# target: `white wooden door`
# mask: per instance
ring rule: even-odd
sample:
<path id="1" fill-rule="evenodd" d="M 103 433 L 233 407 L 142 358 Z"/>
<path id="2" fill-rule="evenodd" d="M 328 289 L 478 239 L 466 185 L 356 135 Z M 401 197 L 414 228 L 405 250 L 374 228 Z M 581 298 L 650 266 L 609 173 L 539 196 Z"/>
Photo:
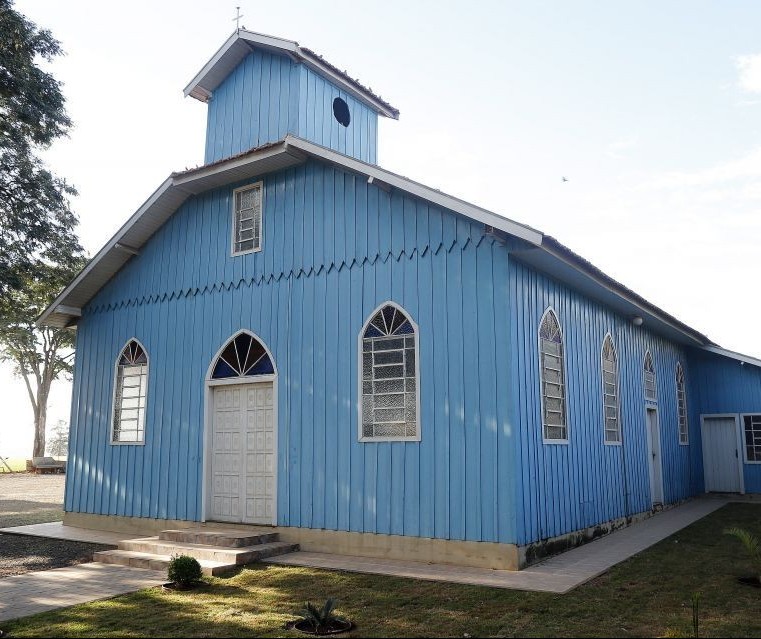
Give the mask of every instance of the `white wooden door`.
<path id="1" fill-rule="evenodd" d="M 650 449 L 650 469 L 651 491 L 652 504 L 663 504 L 663 498 L 662 465 L 661 455 L 660 436 L 657 410 L 653 408 L 647 408 L 646 410 Z"/>
<path id="2" fill-rule="evenodd" d="M 214 520 L 267 525 L 275 523 L 276 450 L 274 412 L 274 392 L 272 383 L 259 383 L 255 384 L 217 386 L 213 393 L 213 416 L 210 519 Z"/>
<path id="3" fill-rule="evenodd" d="M 735 416 L 717 416 L 713 417 L 704 417 L 702 421 L 702 434 L 705 486 L 706 492 L 715 492 L 738 493 L 742 490 L 739 468 L 741 469 L 739 460 L 741 453 L 738 442 L 738 430 Z"/>

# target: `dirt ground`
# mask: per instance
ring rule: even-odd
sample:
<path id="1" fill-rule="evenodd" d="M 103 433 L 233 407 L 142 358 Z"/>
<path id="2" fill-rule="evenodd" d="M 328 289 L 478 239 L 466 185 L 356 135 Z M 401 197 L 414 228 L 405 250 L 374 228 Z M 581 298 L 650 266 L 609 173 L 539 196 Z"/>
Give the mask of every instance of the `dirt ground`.
<path id="1" fill-rule="evenodd" d="M 0 474 L 0 528 L 26 525 L 61 520 L 65 479 L 64 475 L 34 475 L 24 474 Z M 22 535 L 0 534 L 0 578 L 22 573 L 61 567 L 91 561 L 93 552 L 109 547 Z"/>

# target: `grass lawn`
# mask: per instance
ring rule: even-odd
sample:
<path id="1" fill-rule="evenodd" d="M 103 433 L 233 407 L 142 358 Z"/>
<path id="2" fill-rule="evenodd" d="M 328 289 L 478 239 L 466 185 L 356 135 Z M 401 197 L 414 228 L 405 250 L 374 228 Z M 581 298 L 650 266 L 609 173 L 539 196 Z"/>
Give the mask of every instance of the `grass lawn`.
<path id="1" fill-rule="evenodd" d="M 26 458 L 4 458 L 5 462 L 9 465 L 13 472 L 26 472 Z M 8 472 L 8 468 L 0 461 L 0 473 Z"/>
<path id="2" fill-rule="evenodd" d="M 337 598 L 339 611 L 357 623 L 353 636 L 401 637 L 406 636 L 566 636 L 631 637 L 691 636 L 691 593 L 701 591 L 701 636 L 761 637 L 761 615 L 757 614 L 761 590 L 739 584 L 736 577 L 750 574 L 750 566 L 737 540 L 721 534 L 725 526 L 741 526 L 761 535 L 761 505 L 732 503 L 565 596 L 287 567 L 261 566 L 246 569 L 229 579 L 209 579 L 210 586 L 196 592 L 167 594 L 158 588 L 22 619 L 3 628 L 18 637 L 45 636 L 76 637 L 149 636 L 175 637 L 304 636 L 282 628 L 306 600 L 322 603 L 327 596 Z"/>

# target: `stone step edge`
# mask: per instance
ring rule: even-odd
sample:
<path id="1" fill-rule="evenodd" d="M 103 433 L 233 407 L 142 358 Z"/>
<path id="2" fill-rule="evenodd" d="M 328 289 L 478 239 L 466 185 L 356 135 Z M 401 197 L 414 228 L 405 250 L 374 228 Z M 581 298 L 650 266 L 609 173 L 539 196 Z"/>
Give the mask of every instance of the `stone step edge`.
<path id="1" fill-rule="evenodd" d="M 158 536 L 160 540 L 187 543 L 196 543 L 202 545 L 223 546 L 234 548 L 278 541 L 279 533 L 261 531 L 257 532 L 249 531 L 224 531 L 216 530 L 208 531 L 193 529 L 186 530 L 182 529 L 169 529 L 160 532 Z M 194 539 L 203 538 L 203 542 L 190 540 Z"/>
<path id="2" fill-rule="evenodd" d="M 278 551 L 282 554 L 288 553 L 298 549 L 298 544 L 283 542 L 277 542 L 258 544 L 252 546 L 229 548 L 167 541 L 154 538 L 124 540 L 118 544 L 118 549 L 130 552 L 139 552 L 169 557 L 178 554 L 184 554 L 192 556 L 213 554 L 230 561 L 235 564 L 245 564 L 247 557 L 263 554 L 270 556 Z M 145 549 L 135 549 L 136 544 Z M 218 561 L 213 558 L 207 561 Z M 195 557 L 201 561 L 200 557 Z"/>

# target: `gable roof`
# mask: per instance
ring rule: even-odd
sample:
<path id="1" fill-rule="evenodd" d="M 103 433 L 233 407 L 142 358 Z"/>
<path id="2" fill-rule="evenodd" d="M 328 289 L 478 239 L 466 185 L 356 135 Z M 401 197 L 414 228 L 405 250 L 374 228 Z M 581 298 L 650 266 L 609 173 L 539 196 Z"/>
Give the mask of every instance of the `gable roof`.
<path id="1" fill-rule="evenodd" d="M 395 119 L 399 118 L 399 111 L 374 92 L 309 49 L 301 46 L 294 41 L 240 29 L 231 35 L 228 39 L 184 89 L 185 96 L 190 96 L 204 102 L 208 101 L 213 92 L 242 60 L 254 49 L 260 49 L 285 55 L 297 62 L 302 63 L 331 81 L 345 91 L 381 115 Z"/>
<path id="2" fill-rule="evenodd" d="M 677 342 L 694 346 L 716 346 L 704 335 L 657 307 L 604 273 L 553 238 L 535 229 L 388 171 L 295 136 L 289 135 L 281 141 L 260 146 L 232 157 L 192 169 L 171 174 L 40 316 L 37 324 L 63 327 L 75 324 L 83 308 L 97 293 L 149 239 L 189 197 L 215 188 L 300 164 L 314 158 L 360 175 L 384 188 L 394 188 L 484 224 L 487 231 L 505 240 L 512 238 L 511 255 L 610 307 L 625 317 L 641 317 L 649 328 Z"/>

